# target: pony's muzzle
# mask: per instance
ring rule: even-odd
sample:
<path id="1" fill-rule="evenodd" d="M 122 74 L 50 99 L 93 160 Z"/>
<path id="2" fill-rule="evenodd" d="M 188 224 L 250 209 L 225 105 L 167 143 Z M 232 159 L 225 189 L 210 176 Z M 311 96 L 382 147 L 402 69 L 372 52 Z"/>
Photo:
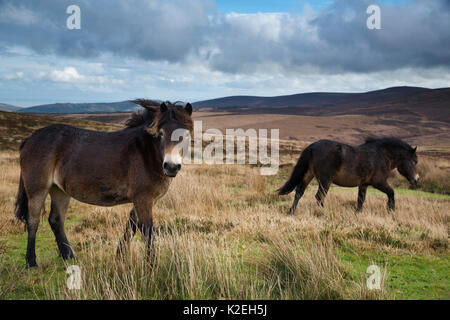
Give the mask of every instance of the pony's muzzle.
<path id="1" fill-rule="evenodd" d="M 171 177 L 175 177 L 181 168 L 181 164 L 179 164 L 171 162 L 164 162 L 163 165 L 163 170 L 165 175 Z"/>
<path id="2" fill-rule="evenodd" d="M 410 183 L 413 185 L 417 185 L 418 182 L 420 178 L 419 174 L 416 174 L 414 178 L 410 180 Z"/>

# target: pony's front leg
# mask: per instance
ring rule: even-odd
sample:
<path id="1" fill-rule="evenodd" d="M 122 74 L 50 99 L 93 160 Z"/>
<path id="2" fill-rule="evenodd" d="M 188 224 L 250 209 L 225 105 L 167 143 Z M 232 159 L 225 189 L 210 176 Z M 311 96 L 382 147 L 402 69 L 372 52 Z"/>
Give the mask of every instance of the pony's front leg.
<path id="1" fill-rule="evenodd" d="M 134 202 L 134 206 L 137 214 L 138 222 L 138 226 L 141 232 L 143 240 L 145 244 L 146 248 L 146 256 L 149 261 L 152 262 L 152 240 L 153 222 L 152 211 L 153 201 L 148 199 L 152 197 L 143 197 Z"/>
<path id="2" fill-rule="evenodd" d="M 150 219 L 144 223 L 139 223 L 139 227 L 143 238 L 144 243 L 146 247 L 146 256 L 147 260 L 152 263 L 153 258 L 152 253 L 152 242 L 153 238 L 152 235 L 153 227 L 153 223 L 152 219 Z"/>
<path id="3" fill-rule="evenodd" d="M 361 185 L 363 186 L 359 186 L 358 192 L 357 207 L 356 212 L 360 212 L 362 210 L 363 204 L 365 200 L 367 188 L 367 185 Z"/>
<path id="4" fill-rule="evenodd" d="M 378 184 L 372 186 L 376 187 L 375 188 L 383 192 L 388 196 L 388 200 L 387 207 L 388 211 L 390 212 L 395 210 L 395 204 L 394 191 L 386 182 Z"/>
<path id="5" fill-rule="evenodd" d="M 128 245 L 130 241 L 134 236 L 136 232 L 138 223 L 138 221 L 135 209 L 133 208 L 130 212 L 130 216 L 126 226 L 123 238 L 120 240 L 116 256 L 118 259 L 122 259 L 126 248 Z"/>

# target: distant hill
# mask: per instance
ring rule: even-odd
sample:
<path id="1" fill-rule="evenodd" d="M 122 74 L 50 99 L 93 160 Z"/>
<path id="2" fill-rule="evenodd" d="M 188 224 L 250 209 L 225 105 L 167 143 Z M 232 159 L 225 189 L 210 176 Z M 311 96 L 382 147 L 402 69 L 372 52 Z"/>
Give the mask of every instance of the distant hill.
<path id="1" fill-rule="evenodd" d="M 355 114 L 368 115 L 389 115 L 393 117 L 401 116 L 405 120 L 416 119 L 423 116 L 430 120 L 436 120 L 450 123 L 450 88 L 430 89 L 415 87 L 394 87 L 386 89 L 361 93 L 311 93 L 272 97 L 235 96 L 197 102 L 194 106 L 196 110 L 208 110 L 225 111 L 244 114 L 283 114 L 317 116 L 334 116 Z"/>
<path id="2" fill-rule="evenodd" d="M 350 104 L 360 106 L 389 101 L 407 98 L 417 94 L 434 91 L 431 89 L 416 87 L 392 87 L 386 89 L 361 93 L 334 93 L 320 92 L 296 94 L 270 97 L 252 96 L 232 96 L 208 100 L 200 101 L 193 104 L 196 108 L 254 108 L 285 107 L 337 107 Z"/>
<path id="3" fill-rule="evenodd" d="M 15 106 L 8 104 L 0 103 L 0 110 L 5 111 L 17 111 L 21 109 L 20 107 Z"/>
<path id="4" fill-rule="evenodd" d="M 265 113 L 321 116 L 328 115 L 363 114 L 400 114 L 406 116 L 418 114 L 437 120 L 450 122 L 450 88 L 432 89 L 417 87 L 392 87 L 390 88 L 362 93 L 341 93 L 325 92 L 307 93 L 270 97 L 248 96 L 232 96 L 196 102 L 192 104 L 197 112 L 211 110 L 239 113 Z M 129 101 L 107 103 L 60 103 L 35 106 L 27 108 L 20 108 L 17 112 L 30 113 L 82 114 L 119 113 L 129 112 L 138 107 Z"/>
<path id="5" fill-rule="evenodd" d="M 127 101 L 121 101 L 123 102 L 99 103 L 60 103 L 41 105 L 26 108 L 22 108 L 17 112 L 28 113 L 61 113 L 59 114 L 68 113 L 102 113 L 125 112 L 130 112 L 137 107 L 134 103 Z"/>

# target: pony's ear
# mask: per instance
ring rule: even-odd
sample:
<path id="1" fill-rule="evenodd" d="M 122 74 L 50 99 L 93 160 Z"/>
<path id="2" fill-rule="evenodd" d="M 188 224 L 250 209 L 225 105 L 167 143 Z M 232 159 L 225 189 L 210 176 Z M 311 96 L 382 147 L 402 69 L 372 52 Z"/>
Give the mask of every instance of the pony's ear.
<path id="1" fill-rule="evenodd" d="M 160 111 L 163 112 L 167 111 L 168 109 L 166 104 L 164 103 L 166 102 L 162 102 L 160 105 Z"/>
<path id="2" fill-rule="evenodd" d="M 189 113 L 187 114 L 192 115 L 192 113 L 193 109 L 191 104 L 189 103 L 187 103 L 185 107 L 185 110 Z"/>
<path id="3" fill-rule="evenodd" d="M 416 153 L 417 147 L 417 146 L 413 148 L 413 153 Z"/>

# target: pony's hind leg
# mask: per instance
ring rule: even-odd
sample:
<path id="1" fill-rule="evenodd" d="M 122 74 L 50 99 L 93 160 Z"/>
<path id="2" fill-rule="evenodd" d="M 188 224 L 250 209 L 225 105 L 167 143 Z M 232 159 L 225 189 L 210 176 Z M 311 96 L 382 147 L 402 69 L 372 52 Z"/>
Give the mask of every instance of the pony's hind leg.
<path id="1" fill-rule="evenodd" d="M 323 207 L 324 205 L 324 200 L 326 196 L 329 189 L 331 183 L 331 179 L 327 178 L 320 178 L 318 179 L 319 185 L 318 190 L 315 196 L 316 199 L 319 206 Z"/>
<path id="2" fill-rule="evenodd" d="M 55 237 L 59 250 L 61 256 L 64 260 L 68 259 L 75 258 L 74 254 L 67 239 L 64 229 L 65 217 L 66 212 L 70 201 L 70 197 L 58 188 L 55 186 L 53 186 L 50 191 L 51 201 L 51 209 L 50 214 L 48 220 Z"/>
<path id="3" fill-rule="evenodd" d="M 27 268 L 37 267 L 36 259 L 35 246 L 36 235 L 38 228 L 40 220 L 40 214 L 45 202 L 45 199 L 48 193 L 48 190 L 40 190 L 42 191 L 30 193 L 30 196 L 28 200 L 28 215 L 27 219 L 26 224 L 28 235 L 27 247 L 26 258 L 26 264 Z"/>
<path id="4" fill-rule="evenodd" d="M 125 249 L 128 245 L 130 241 L 134 236 L 136 232 L 138 223 L 138 221 L 135 209 L 133 208 L 130 212 L 130 216 L 126 226 L 123 238 L 120 240 L 116 256 L 118 259 L 122 259 L 125 251 Z"/>
<path id="5" fill-rule="evenodd" d="M 300 183 L 297 185 L 293 203 L 288 213 L 290 214 L 294 214 L 296 210 L 299 201 L 303 195 L 305 190 L 309 184 L 312 179 L 312 175 L 309 171 L 307 173 Z"/>

